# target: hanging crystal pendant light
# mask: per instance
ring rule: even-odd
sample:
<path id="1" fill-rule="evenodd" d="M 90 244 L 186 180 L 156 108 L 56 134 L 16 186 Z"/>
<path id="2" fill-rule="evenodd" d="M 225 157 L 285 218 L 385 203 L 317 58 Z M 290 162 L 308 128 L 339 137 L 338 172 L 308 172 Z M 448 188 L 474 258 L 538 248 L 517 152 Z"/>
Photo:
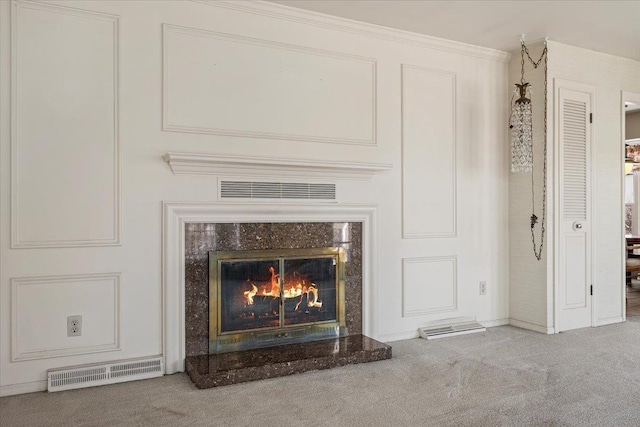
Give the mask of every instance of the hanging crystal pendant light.
<path id="1" fill-rule="evenodd" d="M 521 40 L 521 76 L 520 83 L 515 85 L 515 90 L 512 99 L 510 122 L 511 136 L 511 172 L 530 172 L 531 184 L 532 212 L 530 219 L 531 237 L 534 255 L 539 262 L 542 258 L 542 254 L 545 237 L 547 205 L 546 201 L 547 171 L 547 98 L 548 58 L 547 39 L 545 38 L 544 47 L 540 57 L 536 62 L 532 59 L 526 46 L 523 33 Z M 532 103 L 530 97 L 531 85 L 524 79 L 525 63 L 525 55 L 536 70 L 544 59 L 544 72 L 543 137 L 542 182 L 542 219 L 540 223 L 536 212 L 536 199 L 533 157 L 533 132 Z M 539 223 L 541 228 L 539 244 L 536 238 L 536 230 Z M 513 103 L 513 98 L 518 97 Z"/>
<path id="2" fill-rule="evenodd" d="M 520 84 L 516 84 L 516 90 L 519 94 L 519 98 L 514 103 L 512 107 L 511 138 L 511 172 L 531 172 L 533 162 L 532 129 L 532 108 L 530 98 L 527 98 L 527 93 L 530 89 L 530 85 L 522 80 Z"/>

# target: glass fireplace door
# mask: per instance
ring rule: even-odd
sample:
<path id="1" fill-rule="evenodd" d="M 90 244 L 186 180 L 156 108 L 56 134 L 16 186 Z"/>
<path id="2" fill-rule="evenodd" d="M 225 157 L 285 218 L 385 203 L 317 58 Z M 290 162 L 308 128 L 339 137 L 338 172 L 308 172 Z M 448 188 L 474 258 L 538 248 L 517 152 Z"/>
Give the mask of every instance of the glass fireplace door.
<path id="1" fill-rule="evenodd" d="M 344 251 L 339 248 L 219 252 L 210 252 L 209 342 L 210 353 L 265 346 L 284 340 L 302 341 L 337 336 L 344 332 Z"/>
<path id="2" fill-rule="evenodd" d="M 336 303 L 337 299 L 336 274 L 336 260 L 332 258 L 304 258 L 300 259 L 284 259 L 283 311 L 284 325 L 294 325 L 337 320 Z"/>
<path id="3" fill-rule="evenodd" d="M 247 330 L 269 328 L 277 328 L 281 326 L 280 295 L 280 260 L 269 260 L 227 261 L 220 262 L 220 273 L 221 279 L 219 307 L 219 325 L 221 333 L 226 333 Z"/>

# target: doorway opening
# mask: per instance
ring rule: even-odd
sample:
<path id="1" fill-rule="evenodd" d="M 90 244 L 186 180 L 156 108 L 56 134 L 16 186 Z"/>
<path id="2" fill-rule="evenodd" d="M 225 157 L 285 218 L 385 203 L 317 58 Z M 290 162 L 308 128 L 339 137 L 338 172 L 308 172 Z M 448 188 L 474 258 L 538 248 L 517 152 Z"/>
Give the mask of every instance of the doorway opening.
<path id="1" fill-rule="evenodd" d="M 640 316 L 640 95 L 624 94 L 623 101 L 624 114 L 622 126 L 624 147 L 624 165 L 623 190 L 624 196 L 623 205 L 624 221 L 624 232 L 625 278 L 624 304 L 627 317 Z"/>

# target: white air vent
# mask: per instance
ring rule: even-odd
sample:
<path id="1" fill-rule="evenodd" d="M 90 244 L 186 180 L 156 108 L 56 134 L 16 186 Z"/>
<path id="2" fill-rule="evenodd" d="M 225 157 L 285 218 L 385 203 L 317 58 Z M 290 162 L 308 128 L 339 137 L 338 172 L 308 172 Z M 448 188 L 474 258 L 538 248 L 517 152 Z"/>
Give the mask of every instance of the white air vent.
<path id="1" fill-rule="evenodd" d="M 133 359 L 105 364 L 80 366 L 60 369 L 48 370 L 48 391 L 51 392 L 96 386 L 143 379 L 158 377 L 163 375 L 163 361 L 161 357 L 147 359 Z"/>
<path id="2" fill-rule="evenodd" d="M 446 325 L 442 325 L 429 327 L 419 328 L 419 333 L 422 338 L 430 339 L 434 339 L 452 336 L 486 331 L 486 328 L 480 324 L 474 321 L 453 323 Z"/>
<path id="3" fill-rule="evenodd" d="M 283 182 L 263 182 L 241 181 L 234 181 L 222 180 L 220 183 L 220 198 L 230 198 L 259 199 L 294 199 L 317 200 L 336 200 L 336 184 L 330 184 L 297 183 Z"/>

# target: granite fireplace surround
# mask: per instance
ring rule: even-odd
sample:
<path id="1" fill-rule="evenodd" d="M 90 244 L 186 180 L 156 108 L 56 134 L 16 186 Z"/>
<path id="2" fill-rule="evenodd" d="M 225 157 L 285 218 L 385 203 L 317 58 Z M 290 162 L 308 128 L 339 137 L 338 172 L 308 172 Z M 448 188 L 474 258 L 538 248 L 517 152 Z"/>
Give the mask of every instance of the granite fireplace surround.
<path id="1" fill-rule="evenodd" d="M 391 347 L 362 335 L 362 224 L 358 222 L 346 223 L 309 222 L 301 223 L 185 223 L 185 334 L 186 368 L 191 380 L 201 389 L 340 366 L 348 364 L 377 361 L 391 358 Z M 346 336 L 332 339 L 284 345 L 273 347 L 208 355 L 209 345 L 208 341 L 209 327 L 208 251 L 217 251 L 312 248 L 320 248 L 341 246 L 346 251 L 345 284 Z"/>

